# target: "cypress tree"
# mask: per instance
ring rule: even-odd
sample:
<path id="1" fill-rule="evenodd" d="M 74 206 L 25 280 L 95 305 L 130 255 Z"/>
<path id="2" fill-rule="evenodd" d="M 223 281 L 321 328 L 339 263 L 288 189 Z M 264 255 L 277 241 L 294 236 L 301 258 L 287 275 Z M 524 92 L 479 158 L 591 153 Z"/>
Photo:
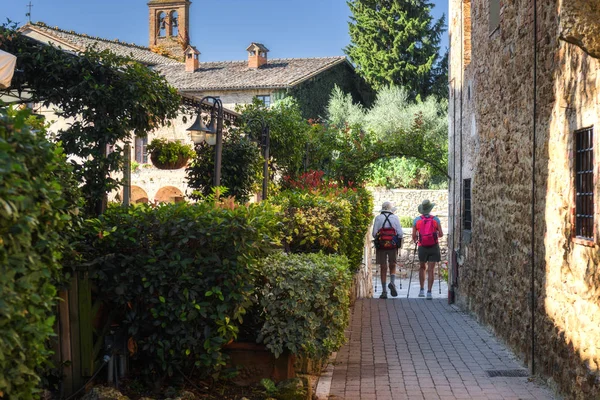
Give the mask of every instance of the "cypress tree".
<path id="1" fill-rule="evenodd" d="M 356 66 L 358 73 L 377 90 L 386 85 L 400 86 L 406 88 L 411 97 L 423 97 L 433 94 L 439 95 L 439 89 L 436 84 L 447 75 L 447 63 L 438 63 L 441 36 L 445 30 L 445 16 L 435 22 L 430 12 L 433 4 L 425 0 L 349 0 L 347 3 L 352 13 L 349 29 L 351 44 L 344 49 L 349 58 Z"/>

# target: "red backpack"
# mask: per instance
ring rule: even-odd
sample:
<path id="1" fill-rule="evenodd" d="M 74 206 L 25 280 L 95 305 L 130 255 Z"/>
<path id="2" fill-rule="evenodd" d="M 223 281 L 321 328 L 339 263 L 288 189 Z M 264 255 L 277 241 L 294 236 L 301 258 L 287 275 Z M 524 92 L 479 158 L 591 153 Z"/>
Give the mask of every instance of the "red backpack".
<path id="1" fill-rule="evenodd" d="M 422 215 L 421 220 L 417 222 L 417 229 L 419 233 L 419 245 L 426 247 L 430 247 L 436 245 L 438 242 L 438 236 L 437 223 L 432 215 L 426 217 Z"/>
<path id="2" fill-rule="evenodd" d="M 381 228 L 378 231 L 375 238 L 375 245 L 376 249 L 382 250 L 386 250 L 397 249 L 399 246 L 399 239 L 396 231 L 391 225 L 391 222 L 389 221 L 389 217 L 392 213 L 385 213 L 387 214 Z M 389 227 L 385 228 L 386 222 L 390 225 Z"/>

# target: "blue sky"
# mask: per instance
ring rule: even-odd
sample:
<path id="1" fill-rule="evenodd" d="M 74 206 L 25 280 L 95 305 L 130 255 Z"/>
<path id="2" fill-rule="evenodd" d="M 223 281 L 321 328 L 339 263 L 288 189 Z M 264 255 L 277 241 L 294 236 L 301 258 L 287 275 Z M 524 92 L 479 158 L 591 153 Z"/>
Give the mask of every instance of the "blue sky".
<path id="1" fill-rule="evenodd" d="M 201 61 L 242 60 L 246 58 L 245 48 L 253 41 L 265 44 L 270 49 L 269 58 L 316 57 L 343 55 L 343 48 L 349 44 L 348 23 L 350 13 L 345 0 L 193 0 L 190 11 L 191 41 L 201 52 Z M 114 39 L 148 46 L 148 19 L 147 0 L 32 0 L 32 21 L 42 21 L 51 26 L 110 39 Z M 27 21 L 26 13 L 29 0 L 0 0 L 0 16 L 3 23 L 7 18 L 23 24 Z M 435 4 L 433 15 L 437 18 L 443 14 L 447 14 L 448 0 L 431 0 Z M 446 47 L 448 42 L 445 34 L 442 46 Z"/>

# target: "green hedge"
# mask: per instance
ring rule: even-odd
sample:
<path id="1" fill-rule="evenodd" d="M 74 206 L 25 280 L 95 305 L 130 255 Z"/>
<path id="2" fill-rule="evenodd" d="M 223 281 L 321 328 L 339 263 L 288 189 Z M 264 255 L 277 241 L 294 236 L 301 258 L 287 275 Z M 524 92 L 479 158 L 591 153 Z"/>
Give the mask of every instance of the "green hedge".
<path id="1" fill-rule="evenodd" d="M 372 219 L 373 200 L 371 194 L 365 189 L 361 187 L 340 187 L 336 182 L 324 180 L 322 171 L 313 171 L 302 175 L 297 180 L 287 179 L 286 183 L 287 189 L 281 192 L 271 200 L 280 205 L 284 211 L 284 242 L 287 250 L 295 253 L 302 252 L 316 252 L 337 253 L 348 257 L 352 271 L 357 270 L 362 262 L 364 239 Z"/>
<path id="2" fill-rule="evenodd" d="M 352 210 L 349 202 L 344 199 L 335 199 L 331 196 L 291 190 L 282 192 L 273 198 L 273 202 L 281 206 L 284 213 L 283 222 L 283 241 L 286 251 L 294 253 L 309 253 L 322 251 L 331 254 L 340 251 L 344 240 L 343 235 L 350 223 Z"/>
<path id="3" fill-rule="evenodd" d="M 194 367 L 202 367 L 204 372 L 211 372 L 225 364 L 221 347 L 238 336 L 239 327 L 254 292 L 253 277 L 259 258 L 265 257 L 272 249 L 277 239 L 279 224 L 276 209 L 267 202 L 246 206 L 239 206 L 228 200 L 220 203 L 204 202 L 192 205 L 184 203 L 165 205 L 154 208 L 144 205 L 126 209 L 118 207 L 111 208 L 99 219 L 90 221 L 89 249 L 86 256 L 95 264 L 97 281 L 107 302 L 120 313 L 121 318 L 138 350 L 134 357 L 145 374 L 159 378 Z"/>
<path id="4" fill-rule="evenodd" d="M 41 369 L 48 364 L 51 353 L 46 347 L 47 340 L 53 333 L 54 318 L 53 314 L 56 297 L 55 281 L 59 278 L 62 254 L 69 249 L 65 235 L 77 221 L 78 207 L 69 201 L 77 201 L 77 186 L 69 178 L 70 170 L 60 149 L 46 140 L 44 129 L 30 130 L 27 118 L 30 112 L 24 111 L 15 112 L 0 107 L 0 372 L 0 397 L 28 399 L 38 397 Z"/>
<path id="5" fill-rule="evenodd" d="M 268 257 L 262 264 L 260 275 L 259 305 L 262 312 L 260 319 L 262 323 L 258 341 L 263 343 L 277 356 L 286 351 L 319 359 L 327 358 L 330 353 L 339 349 L 345 340 L 344 333 L 349 321 L 349 291 L 352 280 L 347 258 L 343 256 L 318 254 L 293 254 L 277 253 Z"/>

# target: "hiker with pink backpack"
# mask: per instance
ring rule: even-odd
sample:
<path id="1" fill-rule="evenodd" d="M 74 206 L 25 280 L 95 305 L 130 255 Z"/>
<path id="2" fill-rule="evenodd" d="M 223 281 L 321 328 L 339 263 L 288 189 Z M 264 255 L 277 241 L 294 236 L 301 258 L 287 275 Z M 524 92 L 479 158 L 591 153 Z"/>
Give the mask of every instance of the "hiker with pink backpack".
<path id="1" fill-rule="evenodd" d="M 424 200 L 418 207 L 418 210 L 421 215 L 413 220 L 412 238 L 413 242 L 418 245 L 418 254 L 420 265 L 419 273 L 420 287 L 419 297 L 425 297 L 424 286 L 426 265 L 427 265 L 428 287 L 426 298 L 432 300 L 432 288 L 434 281 L 434 270 L 436 263 L 441 261 L 441 254 L 438 240 L 443 236 L 440 219 L 430 213 L 435 205 L 428 200 Z"/>

